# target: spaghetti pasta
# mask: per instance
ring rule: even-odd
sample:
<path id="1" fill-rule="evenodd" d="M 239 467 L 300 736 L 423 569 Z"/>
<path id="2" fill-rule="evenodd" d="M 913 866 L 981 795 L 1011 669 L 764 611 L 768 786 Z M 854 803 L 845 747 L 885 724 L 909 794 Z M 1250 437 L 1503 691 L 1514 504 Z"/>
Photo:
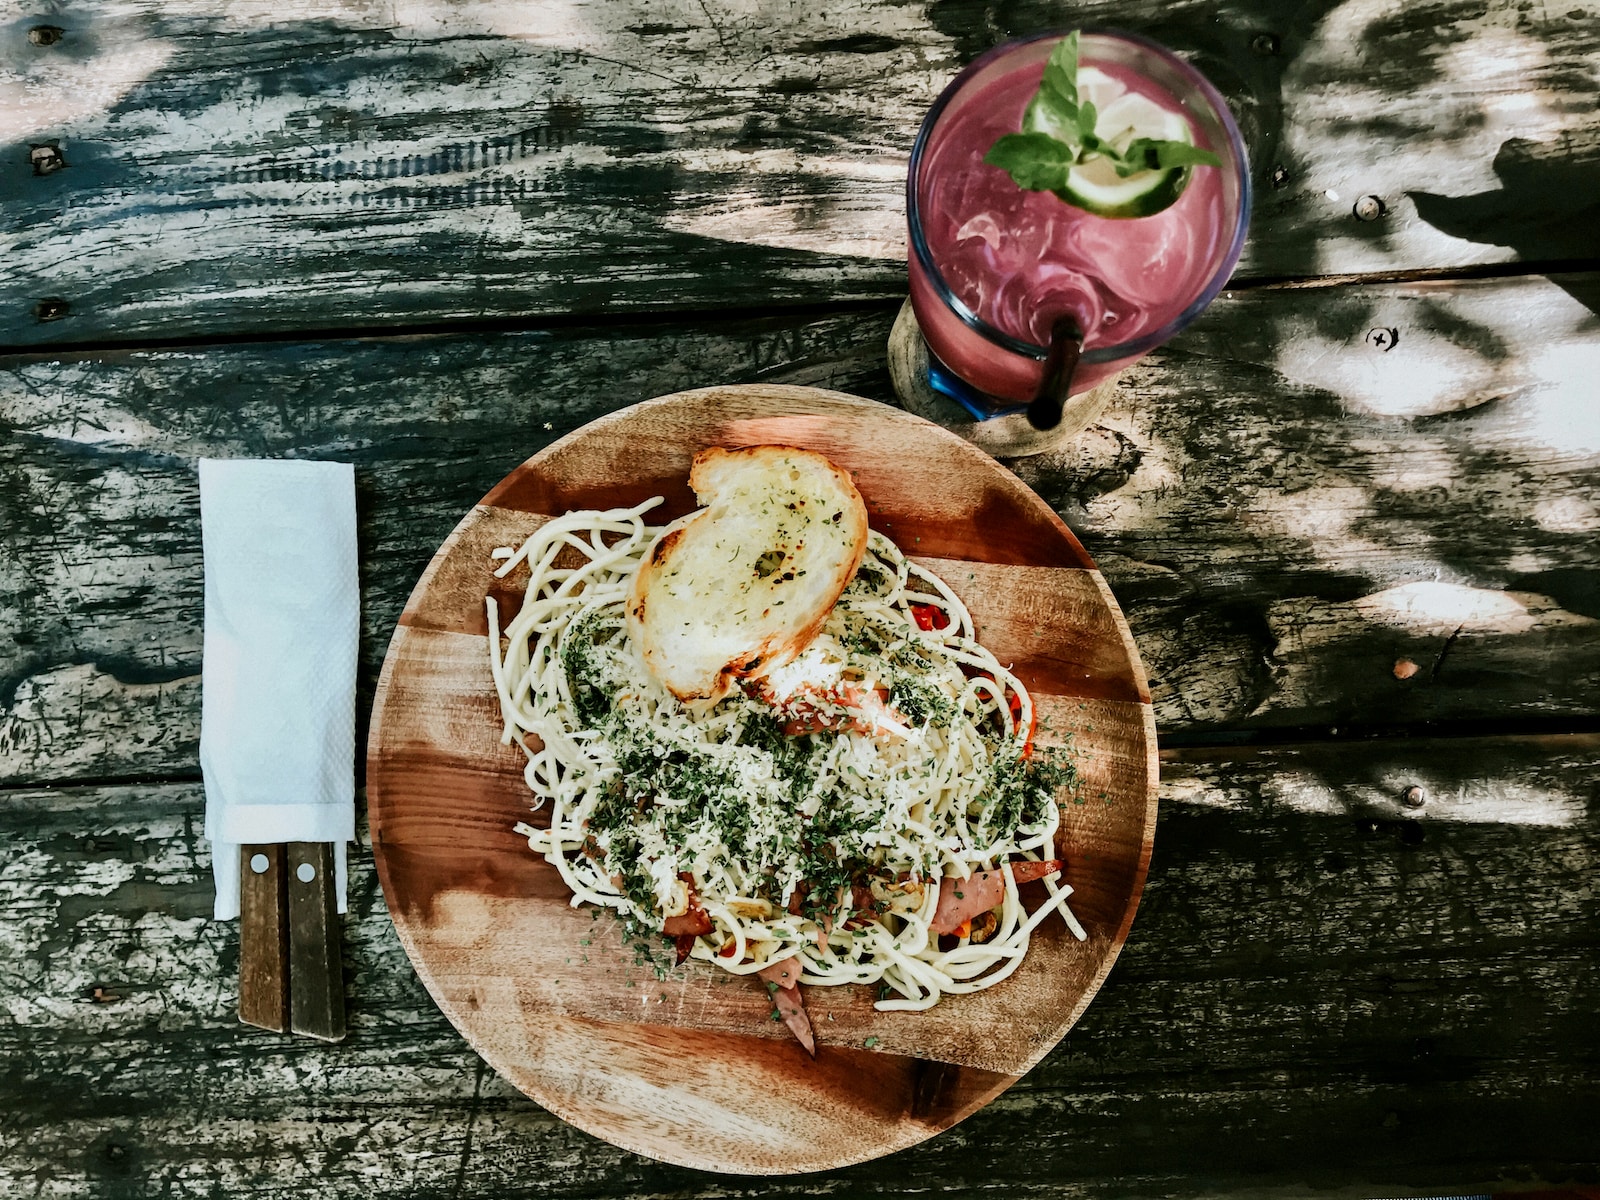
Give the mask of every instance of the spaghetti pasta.
<path id="1" fill-rule="evenodd" d="M 625 632 L 624 606 L 633 576 L 657 531 L 644 519 L 660 498 L 633 507 L 570 513 L 547 522 L 520 547 L 497 550 L 500 578 L 525 562 L 530 572 L 522 608 L 501 630 L 496 600 L 488 599 L 490 664 L 504 721 L 504 738 L 527 751 L 526 782 L 549 815 L 549 827 L 516 826 L 572 889 L 572 903 L 602 905 L 653 930 L 677 929 L 680 950 L 734 974 L 754 974 L 790 959 L 806 985 L 877 984 L 880 1010 L 925 1010 L 945 996 L 988 988 L 1016 971 L 1039 924 L 1056 911 L 1080 939 L 1085 936 L 1066 904 L 1072 889 L 1046 873 L 1047 902 L 1025 911 L 1010 864 L 1051 859 L 1059 825 L 1058 790 L 1070 780 L 1071 766 L 1032 752 L 1033 701 L 1019 680 L 979 643 L 968 610 L 945 583 L 874 531 L 864 560 L 817 636 L 797 657 L 703 711 L 682 705 L 654 678 Z M 998 870 L 1004 892 L 985 933 L 969 921 L 952 937 L 935 927 L 942 892 Z"/>

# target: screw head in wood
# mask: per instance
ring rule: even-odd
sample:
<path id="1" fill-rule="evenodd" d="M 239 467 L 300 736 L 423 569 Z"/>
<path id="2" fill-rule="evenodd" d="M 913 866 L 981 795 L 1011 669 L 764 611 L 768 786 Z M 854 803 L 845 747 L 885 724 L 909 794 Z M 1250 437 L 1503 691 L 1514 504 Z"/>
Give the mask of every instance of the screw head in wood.
<path id="1" fill-rule="evenodd" d="M 1398 330 L 1394 327 L 1374 327 L 1368 331 L 1365 337 L 1366 343 L 1381 351 L 1386 352 L 1392 350 L 1398 341 Z"/>
<path id="2" fill-rule="evenodd" d="M 1276 56 L 1280 49 L 1280 39 L 1274 34 L 1267 32 L 1256 33 L 1250 42 L 1250 49 L 1259 56 Z"/>
<path id="3" fill-rule="evenodd" d="M 30 144 L 30 160 L 34 176 L 43 176 L 55 173 L 67 166 L 59 145 L 55 143 Z"/>
<path id="4" fill-rule="evenodd" d="M 1375 195 L 1366 195 L 1358 199 L 1353 206 L 1353 214 L 1359 220 L 1365 222 L 1375 221 L 1386 214 L 1387 208 L 1383 200 Z"/>
<path id="5" fill-rule="evenodd" d="M 1418 785 L 1411 785 L 1404 790 L 1401 797 L 1402 803 L 1409 808 L 1419 808 L 1425 805 L 1427 801 L 1427 794 L 1424 788 Z"/>

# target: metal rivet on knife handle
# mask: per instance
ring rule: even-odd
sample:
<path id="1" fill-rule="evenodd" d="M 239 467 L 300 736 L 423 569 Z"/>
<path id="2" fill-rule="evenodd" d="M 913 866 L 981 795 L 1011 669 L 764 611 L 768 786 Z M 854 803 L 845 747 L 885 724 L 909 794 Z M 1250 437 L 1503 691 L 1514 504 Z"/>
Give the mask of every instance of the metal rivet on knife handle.
<path id="1" fill-rule="evenodd" d="M 240 901 L 240 948 L 239 1019 L 244 1023 L 279 1032 L 290 1030 L 289 966 L 289 925 L 286 886 L 285 847 L 281 845 L 241 846 Z"/>
<path id="2" fill-rule="evenodd" d="M 340 947 L 339 925 L 334 884 L 334 846 L 327 842 L 290 842 L 288 846 L 290 1025 L 293 1032 L 331 1041 L 340 1041 L 347 1035 Z"/>

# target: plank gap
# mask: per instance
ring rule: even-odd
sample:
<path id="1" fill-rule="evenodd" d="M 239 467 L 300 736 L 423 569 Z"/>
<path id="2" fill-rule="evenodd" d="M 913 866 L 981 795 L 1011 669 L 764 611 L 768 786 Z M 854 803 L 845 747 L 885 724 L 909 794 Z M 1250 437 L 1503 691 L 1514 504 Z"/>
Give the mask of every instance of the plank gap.
<path id="1" fill-rule="evenodd" d="M 0 357 L 50 360 L 66 355 L 163 350 L 218 348 L 246 345 L 342 341 L 377 342 L 425 337 L 458 337 L 462 335 L 570 331 L 579 333 L 687 327 L 714 331 L 714 327 L 736 327 L 766 320 L 780 321 L 848 315 L 894 314 L 905 300 L 903 294 L 878 299 L 770 304 L 754 317 L 748 309 L 702 308 L 612 311 L 576 311 L 569 313 L 411 323 L 369 324 L 138 338 L 27 343 L 0 345 Z"/>
<path id="2" fill-rule="evenodd" d="M 1531 277 L 1557 278 L 1588 273 L 1600 268 L 1600 258 L 1567 259 L 1474 264 L 1447 268 L 1418 268 L 1383 272 L 1343 273 L 1308 276 L 1261 276 L 1230 280 L 1226 291 L 1305 290 L 1357 285 L 1362 286 L 1424 282 L 1463 282 Z"/>
<path id="3" fill-rule="evenodd" d="M 1337 744 L 1426 740 L 1471 740 L 1557 736 L 1585 736 L 1600 733 L 1600 714 L 1551 718 L 1486 717 L 1439 722 L 1423 721 L 1387 725 L 1343 724 L 1336 726 L 1287 726 L 1263 729 L 1164 731 L 1158 727 L 1157 734 L 1161 750 L 1229 749 L 1310 744 Z"/>
<path id="4" fill-rule="evenodd" d="M 605 331 L 693 326 L 708 331 L 720 326 L 732 327 L 764 319 L 785 320 L 860 314 L 887 314 L 896 311 L 905 298 L 899 293 L 881 298 L 781 303 L 764 306 L 758 318 L 741 309 L 709 308 L 610 311 L 600 310 L 425 322 L 302 327 L 254 332 L 243 330 L 196 335 L 0 344 L 0 357 L 50 360 L 64 355 L 209 348 L 249 345 L 342 341 L 374 342 L 435 336 L 554 331 Z M 1476 264 L 1443 268 L 1422 268 L 1389 272 L 1327 274 L 1304 276 L 1237 276 L 1226 285 L 1229 292 L 1301 290 L 1425 282 L 1463 282 L 1530 277 L 1558 278 L 1600 270 L 1600 258 Z"/>

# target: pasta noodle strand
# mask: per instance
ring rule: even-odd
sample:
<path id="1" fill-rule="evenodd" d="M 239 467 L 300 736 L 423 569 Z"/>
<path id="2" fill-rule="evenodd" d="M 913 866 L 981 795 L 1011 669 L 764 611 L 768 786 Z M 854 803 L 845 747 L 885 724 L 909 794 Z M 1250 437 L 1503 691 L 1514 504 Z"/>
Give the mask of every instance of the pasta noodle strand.
<path id="1" fill-rule="evenodd" d="M 704 712 L 688 710 L 657 682 L 624 632 L 624 608 L 635 572 L 659 529 L 645 522 L 660 497 L 633 507 L 569 513 L 544 523 L 522 546 L 494 550 L 496 578 L 525 564 L 530 573 L 522 607 L 503 627 L 495 597 L 487 598 L 489 664 L 504 721 L 503 742 L 524 748 L 535 810 L 548 806 L 549 827 L 516 826 L 572 890 L 572 903 L 605 906 L 654 930 L 698 906 L 712 930 L 695 936 L 691 955 L 740 976 L 794 958 L 807 985 L 878 984 L 880 1010 L 924 1010 L 947 996 L 990 987 L 1016 970 L 1040 921 L 1057 911 L 1078 938 L 1086 936 L 1065 903 L 1072 888 L 1047 880 L 1050 899 L 1031 915 L 1023 910 L 1007 861 L 1050 857 L 1061 818 L 1051 776 L 1040 782 L 1027 758 L 1035 717 L 1029 692 L 977 639 L 968 609 L 947 585 L 874 530 L 860 568 L 814 641 L 795 658 Z M 932 927 L 942 881 L 999 868 L 1006 879 L 993 937 L 943 950 Z"/>

